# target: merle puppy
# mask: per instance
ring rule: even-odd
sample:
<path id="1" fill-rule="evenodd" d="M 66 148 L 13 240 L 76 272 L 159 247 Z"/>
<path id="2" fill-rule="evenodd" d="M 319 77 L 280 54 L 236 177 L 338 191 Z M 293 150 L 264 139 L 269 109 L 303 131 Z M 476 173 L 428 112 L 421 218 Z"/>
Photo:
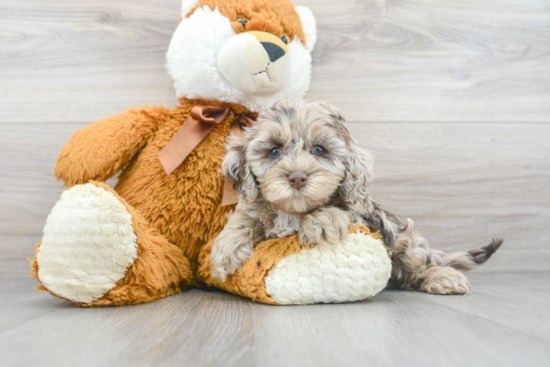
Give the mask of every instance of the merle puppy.
<path id="1" fill-rule="evenodd" d="M 447 254 L 430 248 L 426 240 L 413 230 L 413 222 L 409 219 L 405 222 L 382 209 L 368 194 L 368 188 L 373 178 L 373 161 L 368 152 L 360 148 L 344 124 L 344 119 L 336 108 L 327 102 L 282 101 L 260 114 L 256 125 L 245 132 L 246 139 L 232 138 L 228 141 L 227 154 L 222 163 L 223 173 L 240 193 L 240 202 L 213 246 L 211 260 L 213 275 L 222 280 L 240 269 L 241 265 L 252 255 L 255 245 L 266 239 L 297 234 L 303 246 L 315 243 L 335 243 L 344 239 L 348 233 L 348 227 L 366 225 L 373 231 L 380 231 L 391 255 L 393 266 L 391 283 L 399 289 L 418 290 L 436 294 L 468 294 L 471 286 L 462 271 L 475 268 L 486 261 L 502 245 L 502 240 L 494 240 L 487 246 L 472 251 Z"/>

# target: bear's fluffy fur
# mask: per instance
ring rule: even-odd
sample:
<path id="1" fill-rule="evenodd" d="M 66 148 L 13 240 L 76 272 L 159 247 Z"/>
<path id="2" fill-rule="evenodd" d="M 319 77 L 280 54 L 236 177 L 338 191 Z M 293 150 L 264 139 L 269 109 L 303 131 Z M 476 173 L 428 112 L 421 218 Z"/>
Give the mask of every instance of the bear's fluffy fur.
<path id="1" fill-rule="evenodd" d="M 309 9 L 295 6 L 288 0 L 183 0 L 182 17 L 171 43 L 167 56 L 167 66 L 181 104 L 172 110 L 162 107 L 134 108 L 125 113 L 97 122 L 74 134 L 59 155 L 55 169 L 55 176 L 64 182 L 69 190 L 54 208 L 45 229 L 44 242 L 37 245 L 37 254 L 32 262 L 32 272 L 35 278 L 43 283 L 39 288 L 83 306 L 103 306 L 143 303 L 180 292 L 191 286 L 210 285 L 265 303 L 276 303 L 266 291 L 264 277 L 283 257 L 301 251 L 296 238 L 276 239 L 261 245 L 252 260 L 223 284 L 211 278 L 209 257 L 212 243 L 227 221 L 227 215 L 235 206 L 221 207 L 224 180 L 220 173 L 225 141 L 234 118 L 239 115 L 254 118 L 259 110 L 268 107 L 279 99 L 301 99 L 308 88 L 311 74 L 311 53 L 316 39 L 315 21 Z M 258 82 L 258 95 L 243 92 L 220 74 L 218 55 L 228 40 L 257 43 L 256 52 L 267 53 L 248 31 L 259 31 L 281 40 L 288 40 L 288 51 L 276 61 L 270 54 L 265 72 L 283 73 L 287 81 L 276 93 L 270 94 L 269 79 L 250 76 L 250 83 Z M 232 112 L 216 126 L 173 173 L 167 176 L 157 156 L 190 116 L 192 107 L 202 105 L 227 106 Z M 124 228 L 131 224 L 134 233 L 119 232 L 122 241 L 105 246 L 105 236 L 116 231 L 120 224 L 110 218 L 122 218 Z M 99 260 L 115 253 L 129 254 L 120 264 Z M 114 189 L 102 183 L 120 171 L 119 181 Z M 99 284 L 92 274 L 102 274 L 106 280 Z M 268 53 L 249 56 L 263 61 Z M 119 279 L 121 266 L 128 266 L 125 275 Z M 115 286 L 103 293 L 110 281 Z M 71 246 L 70 251 L 63 252 L 63 246 Z"/>

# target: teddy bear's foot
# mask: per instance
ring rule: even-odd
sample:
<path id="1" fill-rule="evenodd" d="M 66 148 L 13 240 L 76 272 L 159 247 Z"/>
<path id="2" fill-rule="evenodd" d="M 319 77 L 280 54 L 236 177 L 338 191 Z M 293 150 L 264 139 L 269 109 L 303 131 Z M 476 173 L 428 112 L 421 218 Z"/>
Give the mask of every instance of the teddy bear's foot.
<path id="1" fill-rule="evenodd" d="M 132 264 L 137 257 L 137 238 L 132 225 L 132 217 L 123 204 L 111 193 L 89 182 L 89 184 L 75 186 L 64 192 L 48 217 L 44 231 L 44 236 L 37 256 L 38 276 L 43 285 L 50 291 L 61 297 L 75 302 L 86 303 L 97 300 L 115 286 L 117 282 L 125 276 L 128 266 Z"/>
<path id="2" fill-rule="evenodd" d="M 265 278 L 266 291 L 276 303 L 283 304 L 336 303 L 358 301 L 375 295 L 385 288 L 391 274 L 391 262 L 387 252 L 381 240 L 363 232 L 358 231 L 348 235 L 347 239 L 333 245 L 318 245 L 285 257 L 273 267 Z"/>
<path id="3" fill-rule="evenodd" d="M 210 286 L 214 286 L 259 302 L 284 305 L 293 304 L 332 303 L 357 301 L 373 296 L 385 288 L 391 274 L 391 262 L 386 250 L 378 234 L 372 234 L 365 226 L 358 229 L 350 228 L 350 234 L 347 239 L 336 245 L 316 245 L 303 249 L 297 236 L 268 240 L 257 245 L 252 256 L 237 273 L 230 275 L 224 283 L 211 276 L 210 253 L 213 241 L 203 248 L 200 257 L 199 279 Z"/>
<path id="4" fill-rule="evenodd" d="M 37 253 L 33 262 L 33 274 L 50 293 L 78 304 L 87 306 L 104 305 L 115 305 L 145 302 L 179 292 L 181 283 L 188 285 L 191 279 L 191 273 L 188 261 L 177 247 L 169 243 L 166 239 L 148 225 L 144 219 L 109 187 L 100 183 L 90 183 L 82 185 L 77 185 L 64 192 L 47 219 L 42 243 L 37 246 Z"/>

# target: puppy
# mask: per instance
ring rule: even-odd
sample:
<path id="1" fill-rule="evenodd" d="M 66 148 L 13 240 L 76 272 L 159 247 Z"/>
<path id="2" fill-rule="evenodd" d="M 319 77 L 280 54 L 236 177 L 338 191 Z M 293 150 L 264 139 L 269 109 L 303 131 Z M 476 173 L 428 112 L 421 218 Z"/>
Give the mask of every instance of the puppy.
<path id="1" fill-rule="evenodd" d="M 228 275 L 238 271 L 243 263 L 252 256 L 255 245 L 266 239 L 289 236 L 298 233 L 301 244 L 332 244 L 345 239 L 348 234 L 348 227 L 366 225 L 374 232 L 380 231 L 394 263 L 390 284 L 399 289 L 416 290 L 437 294 L 470 294 L 470 283 L 461 271 L 472 269 L 485 262 L 502 245 L 502 240 L 494 240 L 487 246 L 472 251 L 448 254 L 429 248 L 427 241 L 413 230 L 413 223 L 409 218 L 406 223 L 382 209 L 368 194 L 368 188 L 373 178 L 373 161 L 368 152 L 360 148 L 344 124 L 344 119 L 336 108 L 326 102 L 282 101 L 260 114 L 256 125 L 245 132 L 246 139 L 232 138 L 228 141 L 227 154 L 222 163 L 223 173 L 240 193 L 240 201 L 225 227 L 213 245 L 211 260 L 213 275 L 223 281 Z"/>

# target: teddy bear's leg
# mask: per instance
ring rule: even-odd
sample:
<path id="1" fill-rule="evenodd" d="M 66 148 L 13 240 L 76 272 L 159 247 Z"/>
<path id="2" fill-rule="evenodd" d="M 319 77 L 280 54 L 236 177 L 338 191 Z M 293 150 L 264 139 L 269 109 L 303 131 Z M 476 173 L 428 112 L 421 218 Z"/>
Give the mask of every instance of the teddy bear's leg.
<path id="1" fill-rule="evenodd" d="M 32 262 L 32 274 L 43 284 L 38 288 L 47 290 L 54 295 L 84 306 L 101 306 L 143 303 L 181 292 L 190 284 L 192 277 L 189 261 L 178 247 L 172 244 L 146 221 L 141 214 L 129 205 L 108 186 L 101 183 L 92 182 L 82 185 L 77 185 L 64 192 L 48 217 L 42 242 L 37 247 L 36 254 Z"/>
<path id="2" fill-rule="evenodd" d="M 203 282 L 208 286 L 213 286 L 258 302 L 273 304 L 302 304 L 347 302 L 360 300 L 374 295 L 384 289 L 391 275 L 391 262 L 388 254 L 378 233 L 371 234 L 367 227 L 355 228 L 351 227 L 349 238 L 335 245 L 313 245 L 306 248 L 301 245 L 297 235 L 264 241 L 255 247 L 253 256 L 245 263 L 239 271 L 231 275 L 223 282 L 211 275 L 210 255 L 214 241 L 210 241 L 201 251 L 199 258 L 198 280 Z"/>

